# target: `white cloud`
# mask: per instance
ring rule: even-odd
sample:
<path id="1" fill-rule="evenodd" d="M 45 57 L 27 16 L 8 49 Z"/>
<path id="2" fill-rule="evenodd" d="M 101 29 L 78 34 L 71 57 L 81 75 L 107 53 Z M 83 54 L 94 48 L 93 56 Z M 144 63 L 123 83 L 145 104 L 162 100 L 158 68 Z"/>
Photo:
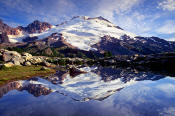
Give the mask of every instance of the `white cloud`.
<path id="1" fill-rule="evenodd" d="M 166 40 L 171 41 L 175 41 L 175 37 L 173 38 L 169 38 Z"/>
<path id="2" fill-rule="evenodd" d="M 168 107 L 166 108 L 166 107 L 162 109 L 164 110 L 160 110 L 160 114 L 159 112 L 160 116 L 175 116 L 175 107 Z"/>
<path id="3" fill-rule="evenodd" d="M 98 15 L 97 14 L 109 19 L 112 21 L 114 21 L 114 13 L 120 14 L 120 15 L 130 11 L 133 7 L 139 4 L 142 0 L 103 0 L 99 1 L 99 2 L 96 7 L 97 8 L 93 10 L 90 15 L 94 16 Z"/>
<path id="4" fill-rule="evenodd" d="M 129 14 L 123 15 L 118 15 L 115 21 L 116 25 L 118 25 L 122 28 L 126 30 L 134 33 L 141 36 L 153 36 L 151 32 L 152 32 L 152 29 L 153 31 L 156 25 L 154 25 L 155 18 L 156 20 L 159 16 L 155 14 L 154 16 L 140 13 L 136 11 L 137 12 L 133 12 L 128 15 Z"/>
<path id="5" fill-rule="evenodd" d="M 167 21 L 166 21 L 164 25 L 157 29 L 156 32 L 163 34 L 174 34 L 175 32 L 175 22 L 171 20 Z"/>
<path id="6" fill-rule="evenodd" d="M 11 22 L 7 21 L 9 22 L 4 21 L 4 23 L 5 23 L 12 27 L 15 27 L 22 26 L 18 23 Z"/>
<path id="7" fill-rule="evenodd" d="M 23 14 L 27 21 L 28 20 L 30 22 L 37 19 L 37 20 L 46 21 L 55 24 L 57 24 L 61 22 L 67 18 L 68 16 L 72 17 L 76 13 L 77 9 L 76 5 L 71 1 L 69 0 L 48 0 L 50 1 L 41 0 L 40 2 L 36 1 L 26 0 L 7 0 L 3 1 L 0 1 L 0 2 L 8 8 L 13 9 L 14 12 Z M 4 13 L 9 13 L 7 8 L 6 10 L 5 8 Z"/>
<path id="8" fill-rule="evenodd" d="M 158 89 L 159 89 L 166 94 L 167 97 L 174 97 L 175 90 L 171 88 L 175 88 L 175 85 L 170 83 L 163 83 L 165 84 L 160 84 L 155 87 Z"/>
<path id="9" fill-rule="evenodd" d="M 175 10 L 175 0 L 163 0 L 163 1 L 159 3 L 159 7 L 163 9 L 164 10 L 172 11 Z"/>
<path id="10" fill-rule="evenodd" d="M 12 23 L 13 17 L 12 18 L 13 14 L 20 20 L 24 20 L 21 25 L 27 24 L 37 19 L 37 20 L 44 21 L 48 22 L 52 24 L 58 24 L 74 16 L 79 15 L 88 15 L 92 17 L 102 16 L 107 19 L 124 29 L 131 32 L 144 36 L 155 36 L 157 35 L 152 35 L 153 33 L 158 35 L 159 34 L 170 34 L 175 32 L 175 27 L 173 27 L 174 23 L 169 24 L 167 23 L 159 28 L 157 29 L 156 29 L 158 25 L 163 22 L 156 22 L 155 20 L 159 18 L 167 16 L 167 12 L 162 13 L 156 12 L 158 13 L 150 13 L 152 14 L 147 13 L 153 6 L 151 7 L 144 3 L 147 0 L 48 0 L 50 1 L 42 0 L 38 1 L 24 0 L 0 0 L 0 4 L 3 4 L 4 7 L 0 8 L 1 16 L 7 17 L 11 17 L 8 20 L 2 17 L 4 21 L 9 23 L 10 25 L 14 26 L 19 24 Z M 166 10 L 171 10 L 175 8 L 175 0 L 160 0 L 163 1 L 159 3 L 159 7 L 160 7 Z M 157 6 L 157 1 L 156 4 Z M 156 31 L 157 33 L 154 32 Z"/>
<path id="11" fill-rule="evenodd" d="M 145 1 L 143 0 L 101 0 L 97 5 L 95 10 L 92 11 L 91 16 L 97 16 L 97 14 L 104 17 L 108 19 L 112 22 L 124 29 L 131 32 L 141 35 L 148 35 L 148 31 L 152 30 L 152 26 L 153 26 L 151 22 L 160 17 L 160 15 L 155 14 L 154 17 L 149 15 L 149 16 L 143 14 L 138 11 L 134 11 L 132 10 Z M 145 19 L 148 19 L 149 17 L 149 22 L 145 21 Z"/>

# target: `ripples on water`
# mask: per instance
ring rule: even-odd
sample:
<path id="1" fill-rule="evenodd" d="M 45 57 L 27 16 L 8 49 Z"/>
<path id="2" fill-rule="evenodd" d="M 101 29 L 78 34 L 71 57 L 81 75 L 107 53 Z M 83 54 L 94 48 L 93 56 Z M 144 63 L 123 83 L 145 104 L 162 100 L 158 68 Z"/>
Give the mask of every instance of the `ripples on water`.
<path id="1" fill-rule="evenodd" d="M 151 72 L 140 72 L 134 69 L 125 69 L 106 67 L 84 67 L 80 69 L 88 72 L 72 77 L 68 72 L 62 71 L 58 71 L 56 74 L 44 79 L 39 77 L 28 79 L 30 80 L 18 81 L 12 82 L 0 87 L 0 116 L 41 116 L 39 115 L 46 116 L 98 116 L 96 115 L 105 116 L 169 116 L 175 116 L 175 78 L 156 74 L 156 75 Z"/>

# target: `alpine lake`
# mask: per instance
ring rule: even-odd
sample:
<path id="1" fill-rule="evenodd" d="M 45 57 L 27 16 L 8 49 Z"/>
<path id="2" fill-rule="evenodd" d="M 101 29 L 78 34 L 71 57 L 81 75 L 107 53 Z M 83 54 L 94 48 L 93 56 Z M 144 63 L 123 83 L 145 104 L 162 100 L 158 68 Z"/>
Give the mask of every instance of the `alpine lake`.
<path id="1" fill-rule="evenodd" d="M 91 67 L 79 67 L 80 71 L 81 70 L 87 73 L 72 75 L 65 70 L 57 70 L 56 74 L 53 74 L 45 78 L 41 77 L 35 77 L 24 80 L 13 81 L 0 86 L 0 116 L 65 116 L 175 116 L 175 78 L 171 75 L 165 74 L 161 72 L 143 71 L 139 71 L 135 69 L 131 68 L 106 67 L 98 66 L 93 66 Z"/>

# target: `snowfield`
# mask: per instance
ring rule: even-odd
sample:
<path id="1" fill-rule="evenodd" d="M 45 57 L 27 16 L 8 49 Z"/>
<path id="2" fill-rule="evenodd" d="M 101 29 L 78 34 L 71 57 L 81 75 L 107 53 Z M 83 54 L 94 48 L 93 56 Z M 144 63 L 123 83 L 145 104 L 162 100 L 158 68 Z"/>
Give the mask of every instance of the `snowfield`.
<path id="1" fill-rule="evenodd" d="M 9 38 L 11 42 L 21 42 L 24 37 L 29 36 L 31 37 L 36 36 L 40 39 L 42 39 L 49 36 L 53 33 L 61 33 L 68 43 L 82 50 L 87 50 L 85 51 L 94 50 L 91 46 L 99 42 L 100 42 L 101 38 L 102 37 L 106 35 L 117 38 L 117 39 L 121 39 L 120 37 L 124 35 L 130 36 L 131 38 L 136 39 L 133 37 L 137 36 L 135 34 L 128 32 L 125 31 L 116 27 L 115 25 L 103 19 L 98 17 L 96 18 L 91 18 L 79 16 L 79 17 L 72 18 L 71 20 L 67 21 L 61 25 L 55 26 L 54 26 L 50 29 L 44 32 L 40 33 L 29 34 L 25 34 L 18 36 L 13 36 L 13 37 L 9 35 Z"/>

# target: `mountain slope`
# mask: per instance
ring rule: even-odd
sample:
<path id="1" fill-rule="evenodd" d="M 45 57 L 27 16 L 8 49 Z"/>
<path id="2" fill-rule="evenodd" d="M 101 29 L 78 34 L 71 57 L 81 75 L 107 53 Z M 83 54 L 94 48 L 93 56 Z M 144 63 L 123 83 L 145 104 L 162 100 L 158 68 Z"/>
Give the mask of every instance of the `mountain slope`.
<path id="1" fill-rule="evenodd" d="M 10 42 L 35 42 L 40 41 L 43 45 L 51 47 L 58 48 L 63 44 L 71 48 L 79 50 L 88 51 L 93 51 L 98 52 L 102 54 L 108 51 L 112 53 L 114 55 L 120 54 L 124 55 L 141 54 L 150 54 L 164 52 L 170 52 L 175 51 L 175 46 L 174 42 L 170 42 L 156 37 L 142 37 L 126 31 L 121 28 L 120 27 L 113 24 L 109 21 L 101 17 L 90 18 L 85 16 L 78 16 L 55 26 L 53 26 L 48 23 L 44 22 L 35 21 L 27 26 L 28 27 L 18 27 L 19 30 L 22 31 L 22 34 L 10 35 L 8 33 L 8 35 Z"/>
<path id="2" fill-rule="evenodd" d="M 30 37 L 36 36 L 40 39 L 50 36 L 53 33 L 61 33 L 66 40 L 67 42 L 80 49 L 88 51 L 90 50 L 94 50 L 94 48 L 90 47 L 94 44 L 97 43 L 102 39 L 99 37 L 102 37 L 106 35 L 111 35 L 109 36 L 114 37 L 120 39 L 121 36 L 126 34 L 127 35 L 132 37 L 133 39 L 136 35 L 125 31 L 106 20 L 101 17 L 94 18 L 82 17 L 75 17 L 68 21 L 54 27 L 49 30 L 42 33 L 39 33 L 29 34 Z M 17 41 L 22 41 L 17 36 L 16 38 L 12 38 L 15 39 Z M 25 38 L 26 36 L 27 35 L 22 36 Z"/>
<path id="3" fill-rule="evenodd" d="M 123 39 L 117 39 L 113 37 L 107 36 L 102 37 L 100 42 L 96 44 L 93 45 L 93 47 L 97 48 L 100 53 L 104 53 L 105 51 L 109 51 L 113 54 L 117 55 L 118 54 L 122 55 L 143 54 L 151 54 L 165 52 L 171 52 L 175 51 L 175 44 L 173 42 L 169 42 L 165 40 L 155 37 L 142 37 L 136 36 L 135 39 L 133 39 L 128 36 L 125 35 L 120 37 Z"/>

